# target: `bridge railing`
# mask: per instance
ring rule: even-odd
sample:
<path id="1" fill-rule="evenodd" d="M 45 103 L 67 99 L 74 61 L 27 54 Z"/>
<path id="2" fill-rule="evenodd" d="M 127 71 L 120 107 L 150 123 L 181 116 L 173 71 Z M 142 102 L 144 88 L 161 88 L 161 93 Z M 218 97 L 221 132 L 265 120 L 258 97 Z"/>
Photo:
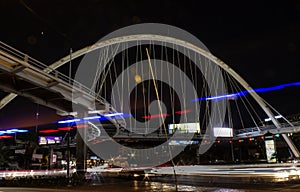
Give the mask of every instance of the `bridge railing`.
<path id="1" fill-rule="evenodd" d="M 66 83 L 68 83 L 74 87 L 83 91 L 89 94 L 102 103 L 104 103 L 105 99 L 99 96 L 91 89 L 75 80 L 65 75 L 57 70 L 55 70 L 41 62 L 35 59 L 16 49 L 0 41 L 0 49 L 5 52 L 21 61 L 47 73 L 58 79 L 63 81 Z"/>
<path id="2" fill-rule="evenodd" d="M 274 125 L 264 125 L 266 126 L 253 127 L 241 129 L 235 130 L 235 135 L 239 135 L 255 133 L 262 132 L 274 129 L 279 129 Z M 286 123 L 282 123 L 280 124 L 281 128 L 287 128 L 291 127 L 300 126 L 300 121 L 293 121 L 295 122 Z"/>
<path id="3" fill-rule="evenodd" d="M 235 134 L 237 135 L 249 133 L 254 132 L 259 132 L 262 130 L 258 127 L 250 127 L 252 128 L 247 128 L 235 130 Z"/>
<path id="4" fill-rule="evenodd" d="M 79 82 L 65 75 L 57 70 L 53 69 L 52 68 L 37 60 L 18 50 L 0 41 L 0 50 L 9 55 L 9 59 L 14 59 L 18 64 L 29 65 L 25 67 L 33 67 L 46 73 L 49 74 L 55 78 L 55 79 L 60 80 L 72 86 L 72 89 L 77 89 L 82 91 L 88 94 L 94 98 L 96 100 L 102 104 L 106 105 L 109 104 L 109 110 L 112 112 L 116 113 L 117 111 L 102 97 L 97 94 L 91 89 Z M 125 119 L 120 119 L 122 120 L 116 120 L 121 126 L 125 126 L 125 123 L 124 125 Z"/>

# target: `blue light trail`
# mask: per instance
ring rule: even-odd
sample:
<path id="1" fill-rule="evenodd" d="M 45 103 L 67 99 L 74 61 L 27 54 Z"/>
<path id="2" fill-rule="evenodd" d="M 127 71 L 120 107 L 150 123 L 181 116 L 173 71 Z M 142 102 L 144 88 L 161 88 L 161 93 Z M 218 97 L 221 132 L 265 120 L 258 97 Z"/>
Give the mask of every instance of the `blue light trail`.
<path id="1" fill-rule="evenodd" d="M 64 124 L 78 122 L 76 123 L 87 121 L 96 120 L 101 121 L 105 120 L 114 119 L 122 118 L 131 116 L 131 114 L 121 113 L 107 113 L 109 114 L 99 115 L 85 117 L 82 119 L 77 118 L 73 119 L 62 120 L 57 122 L 59 124 Z"/>
<path id="2" fill-rule="evenodd" d="M 28 132 L 28 130 L 20 129 L 8 129 L 6 130 L 2 130 L 0 131 L 0 135 L 9 134 L 24 133 Z"/>
<path id="3" fill-rule="evenodd" d="M 251 92 L 261 93 L 264 92 L 268 92 L 283 89 L 287 87 L 296 86 L 300 86 L 300 82 L 293 82 L 295 83 L 290 83 L 278 85 L 270 87 L 262 88 L 258 88 L 250 90 L 246 90 L 234 93 L 221 95 L 198 98 L 191 100 L 191 102 L 195 102 L 204 100 L 209 101 L 209 100 L 216 101 L 217 101 L 225 99 L 230 99 L 234 98 L 234 99 L 238 97 L 244 96 Z"/>
<path id="4" fill-rule="evenodd" d="M 283 89 L 287 87 L 296 86 L 300 86 L 300 82 L 293 82 L 295 83 L 290 83 L 273 86 L 271 87 L 259 88 L 248 90 L 244 90 L 239 92 L 221 95 L 198 98 L 191 100 L 191 102 L 195 102 L 203 100 L 208 101 L 217 101 L 225 99 L 235 99 L 239 97 L 246 96 L 248 93 L 253 92 L 260 93 L 273 91 Z M 85 117 L 82 119 L 77 119 L 77 118 L 58 121 L 59 124 L 62 124 L 85 121 L 90 120 L 99 120 L 99 121 L 111 119 L 116 118 L 123 118 L 127 117 L 132 116 L 131 114 L 121 113 L 107 113 L 109 114 L 91 116 Z"/>
<path id="5" fill-rule="evenodd" d="M 81 119 L 70 119 L 66 120 L 58 121 L 59 124 L 71 123 L 81 121 Z"/>

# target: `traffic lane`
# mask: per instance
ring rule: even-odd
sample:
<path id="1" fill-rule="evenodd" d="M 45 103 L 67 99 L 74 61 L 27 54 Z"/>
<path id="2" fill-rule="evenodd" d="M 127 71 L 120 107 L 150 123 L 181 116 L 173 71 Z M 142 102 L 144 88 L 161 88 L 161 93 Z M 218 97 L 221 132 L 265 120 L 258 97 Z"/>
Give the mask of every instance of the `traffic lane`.
<path id="1" fill-rule="evenodd" d="M 90 188 L 91 187 L 83 188 L 79 187 L 75 188 L 73 187 L 68 189 L 46 188 L 28 188 L 6 187 L 0 187 L 0 192 L 57 192 L 90 192 L 94 191 L 109 192 L 134 192 L 132 191 L 139 192 L 174 192 L 175 190 L 174 185 L 164 184 L 161 183 L 162 186 L 155 185 L 155 187 L 146 187 L 143 185 L 136 187 L 130 186 L 132 187 L 120 186 L 116 185 L 108 186 L 98 186 Z M 204 192 L 202 191 L 211 192 L 283 192 L 281 191 L 288 192 L 299 192 L 300 184 L 296 184 L 294 185 L 283 186 L 281 187 L 267 188 L 256 186 L 255 185 L 250 188 L 241 188 L 215 187 L 193 186 L 183 185 L 179 185 L 178 188 L 179 191 L 183 191 Z"/>

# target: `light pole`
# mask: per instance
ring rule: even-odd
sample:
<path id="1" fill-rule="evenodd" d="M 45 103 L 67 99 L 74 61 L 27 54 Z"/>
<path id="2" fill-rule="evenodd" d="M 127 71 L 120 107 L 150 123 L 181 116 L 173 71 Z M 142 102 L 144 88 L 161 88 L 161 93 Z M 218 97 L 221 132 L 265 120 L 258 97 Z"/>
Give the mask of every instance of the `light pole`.
<path id="1" fill-rule="evenodd" d="M 72 185 L 71 184 L 70 175 L 70 135 L 71 123 L 67 132 L 67 176 L 68 186 Z"/>

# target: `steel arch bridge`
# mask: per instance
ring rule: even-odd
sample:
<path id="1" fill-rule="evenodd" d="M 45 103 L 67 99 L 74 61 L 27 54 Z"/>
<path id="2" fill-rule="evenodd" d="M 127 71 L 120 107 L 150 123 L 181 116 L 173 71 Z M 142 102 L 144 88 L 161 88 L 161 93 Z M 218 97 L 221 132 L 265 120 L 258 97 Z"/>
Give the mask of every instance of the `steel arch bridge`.
<path id="1" fill-rule="evenodd" d="M 158 42 L 174 44 L 185 48 L 193 51 L 197 53 L 216 64 L 218 66 L 225 71 L 232 77 L 246 90 L 253 90 L 249 84 L 238 74 L 235 71 L 222 61 L 207 51 L 189 42 L 171 37 L 158 35 L 148 34 L 140 34 L 138 35 L 132 35 L 119 37 L 110 39 L 103 41 L 97 43 L 79 50 L 73 53 L 62 58 L 43 70 L 44 72 L 49 73 L 53 71 L 67 63 L 69 63 L 70 59 L 75 59 L 89 53 L 102 48 L 127 42 L 146 41 Z M 255 92 L 251 91 L 249 93 L 265 113 L 271 120 L 274 125 L 279 129 L 281 128 L 281 125 L 275 117 L 275 116 L 263 99 Z M 283 134 L 283 137 L 292 151 L 296 157 L 300 157 L 299 152 L 291 140 L 287 135 Z M 0 109 L 2 108 L 15 98 L 18 95 L 11 93 L 0 101 Z"/>

